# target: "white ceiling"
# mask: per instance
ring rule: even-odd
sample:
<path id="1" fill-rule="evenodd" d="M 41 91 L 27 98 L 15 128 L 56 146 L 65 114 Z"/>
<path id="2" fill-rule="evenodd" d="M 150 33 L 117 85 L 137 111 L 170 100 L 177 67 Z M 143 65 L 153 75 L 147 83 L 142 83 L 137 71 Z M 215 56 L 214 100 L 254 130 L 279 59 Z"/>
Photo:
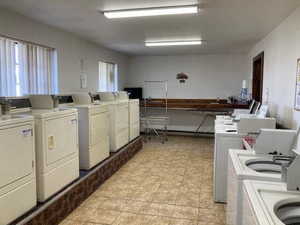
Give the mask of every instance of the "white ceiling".
<path id="1" fill-rule="evenodd" d="M 131 55 L 157 55 L 180 54 L 192 54 L 196 53 L 205 54 L 236 52 L 244 52 L 248 50 L 250 46 L 265 36 L 270 32 L 295 9 L 300 5 L 300 0 L 199 0 L 201 11 L 198 15 L 182 15 L 136 18 L 108 20 L 97 10 L 111 10 L 131 8 L 138 8 L 194 4 L 198 2 L 197 0 L 0 0 L 0 6 L 6 7 L 27 16 L 47 24 L 69 31 L 89 40 L 111 49 Z M 143 42 L 146 40 L 150 41 L 176 39 L 195 39 L 199 37 L 208 42 L 201 46 L 157 47 L 153 48 L 145 47 Z"/>

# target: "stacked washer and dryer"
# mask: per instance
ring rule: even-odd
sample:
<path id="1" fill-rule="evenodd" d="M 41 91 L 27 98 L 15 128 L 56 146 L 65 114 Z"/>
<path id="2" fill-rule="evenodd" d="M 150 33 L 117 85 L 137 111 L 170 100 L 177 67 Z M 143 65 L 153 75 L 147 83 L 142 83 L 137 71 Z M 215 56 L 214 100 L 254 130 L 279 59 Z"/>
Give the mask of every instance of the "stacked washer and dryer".
<path id="1" fill-rule="evenodd" d="M 108 106 L 109 114 L 109 121 L 110 151 L 115 152 L 124 146 L 129 143 L 129 100 L 127 92 L 98 92 L 101 102 L 105 102 Z"/>
<path id="2" fill-rule="evenodd" d="M 103 103 L 101 105 L 99 101 L 100 100 L 99 95 L 93 95 L 89 93 L 76 93 L 68 97 L 72 99 L 72 103 L 70 103 L 66 106 L 75 108 L 78 110 L 79 118 L 79 149 L 80 169 L 84 170 L 88 170 L 92 168 L 104 160 L 109 157 L 110 153 L 109 132 L 109 122 L 108 105 Z M 60 102 L 64 98 L 69 96 L 62 96 Z"/>
<path id="3" fill-rule="evenodd" d="M 123 91 L 115 92 L 116 98 L 119 102 L 126 103 L 128 102 L 128 117 L 129 141 L 131 141 L 133 140 L 140 135 L 140 112 L 139 99 L 129 99 L 129 96 L 127 92 Z"/>
<path id="4" fill-rule="evenodd" d="M 140 134 L 140 112 L 139 99 L 130 99 L 129 102 L 129 141 L 131 141 L 138 137 Z"/>

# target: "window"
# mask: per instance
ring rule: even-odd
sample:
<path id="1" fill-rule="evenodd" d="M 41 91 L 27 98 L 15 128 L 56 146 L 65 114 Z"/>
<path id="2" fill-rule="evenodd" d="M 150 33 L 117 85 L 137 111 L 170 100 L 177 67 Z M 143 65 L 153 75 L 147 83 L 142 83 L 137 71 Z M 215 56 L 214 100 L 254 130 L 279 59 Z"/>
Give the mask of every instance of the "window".
<path id="1" fill-rule="evenodd" d="M 19 53 L 20 49 L 19 51 L 19 46 L 17 42 L 15 44 L 15 59 L 16 65 L 15 63 L 16 69 L 15 68 L 16 76 L 16 94 L 17 96 L 21 96 L 21 89 L 20 72 L 20 64 Z"/>
<path id="2" fill-rule="evenodd" d="M 30 94 L 46 94 L 57 93 L 57 70 L 56 66 L 57 62 L 56 57 L 56 51 L 53 49 L 27 43 L 21 41 L 17 41 L 6 38 L 0 37 L 0 96 L 20 96 Z"/>
<path id="3" fill-rule="evenodd" d="M 99 91 L 104 92 L 110 92 L 117 91 L 118 89 L 118 68 L 117 64 L 111 63 L 101 62 L 100 60 L 99 65 Z"/>
<path id="4" fill-rule="evenodd" d="M 54 60 L 55 56 L 55 53 L 53 49 L 38 46 L 31 44 L 27 45 L 28 75 L 28 92 L 31 94 L 52 94 L 57 92 L 57 79 Z"/>

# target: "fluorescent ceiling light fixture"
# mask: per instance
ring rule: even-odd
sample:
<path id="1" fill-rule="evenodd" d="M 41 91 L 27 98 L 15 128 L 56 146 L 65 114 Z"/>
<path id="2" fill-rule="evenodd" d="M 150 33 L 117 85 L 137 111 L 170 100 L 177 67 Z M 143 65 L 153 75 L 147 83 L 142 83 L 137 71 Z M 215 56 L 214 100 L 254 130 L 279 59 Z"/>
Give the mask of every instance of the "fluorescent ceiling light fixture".
<path id="1" fill-rule="evenodd" d="M 188 40 L 184 41 L 167 41 L 151 42 L 145 42 L 145 45 L 148 47 L 166 46 L 177 46 L 194 45 L 201 45 L 203 43 L 202 40 Z"/>
<path id="2" fill-rule="evenodd" d="M 143 17 L 150 16 L 172 15 L 179 14 L 194 14 L 198 13 L 198 5 L 188 5 L 184 6 L 179 6 L 163 7 L 147 8 L 135 9 L 119 10 L 105 11 L 103 12 L 106 17 L 110 19 L 119 18 Z"/>

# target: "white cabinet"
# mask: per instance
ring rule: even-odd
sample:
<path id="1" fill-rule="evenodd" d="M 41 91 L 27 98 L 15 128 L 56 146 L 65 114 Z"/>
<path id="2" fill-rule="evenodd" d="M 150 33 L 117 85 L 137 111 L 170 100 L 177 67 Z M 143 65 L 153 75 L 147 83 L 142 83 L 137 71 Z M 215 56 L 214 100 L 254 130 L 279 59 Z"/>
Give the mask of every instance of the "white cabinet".
<path id="1" fill-rule="evenodd" d="M 129 105 L 128 94 L 125 92 L 99 92 L 100 99 L 104 104 L 108 105 L 109 113 L 109 128 L 110 150 L 111 152 L 115 152 L 124 146 L 129 143 Z"/>

